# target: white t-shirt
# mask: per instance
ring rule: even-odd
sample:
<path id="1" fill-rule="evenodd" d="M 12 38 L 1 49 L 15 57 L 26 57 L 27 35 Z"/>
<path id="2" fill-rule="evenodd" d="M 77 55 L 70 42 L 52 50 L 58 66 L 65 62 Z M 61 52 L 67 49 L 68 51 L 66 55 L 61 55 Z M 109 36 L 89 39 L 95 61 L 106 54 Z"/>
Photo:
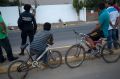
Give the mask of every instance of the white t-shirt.
<path id="1" fill-rule="evenodd" d="M 110 16 L 110 20 L 113 25 L 115 25 L 115 23 L 118 16 L 119 18 L 119 12 L 118 12 L 116 8 L 115 10 L 115 8 L 111 6 L 112 7 L 108 7 L 107 10 Z M 114 29 L 113 28 L 110 24 L 108 30 Z M 116 28 L 117 30 L 117 27 Z"/>

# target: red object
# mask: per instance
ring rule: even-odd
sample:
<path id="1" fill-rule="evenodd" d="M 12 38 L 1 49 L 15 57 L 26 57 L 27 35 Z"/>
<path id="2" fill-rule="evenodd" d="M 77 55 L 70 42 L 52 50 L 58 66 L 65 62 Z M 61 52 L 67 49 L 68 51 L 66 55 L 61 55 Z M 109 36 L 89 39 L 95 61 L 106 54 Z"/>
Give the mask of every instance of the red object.
<path id="1" fill-rule="evenodd" d="M 120 12 L 120 7 L 116 5 L 114 5 L 112 6 L 118 10 L 118 12 Z"/>

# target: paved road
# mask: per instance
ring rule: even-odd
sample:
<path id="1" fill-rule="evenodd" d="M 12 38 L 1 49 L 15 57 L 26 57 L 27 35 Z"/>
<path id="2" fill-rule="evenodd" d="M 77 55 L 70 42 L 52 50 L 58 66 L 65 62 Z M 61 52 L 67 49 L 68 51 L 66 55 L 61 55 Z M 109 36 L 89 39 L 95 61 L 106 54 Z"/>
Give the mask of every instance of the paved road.
<path id="1" fill-rule="evenodd" d="M 105 63 L 102 59 L 95 59 L 97 60 L 93 60 L 85 61 L 82 66 L 78 67 L 79 68 L 72 69 L 68 68 L 65 64 L 61 66 L 58 68 L 54 69 L 38 70 L 34 70 L 30 71 L 30 72 L 27 77 L 26 79 L 120 79 L 120 61 L 119 61 L 116 63 L 109 64 Z M 7 75 L 5 74 L 0 74 L 0 79 L 8 79 Z"/>
<path id="2" fill-rule="evenodd" d="M 53 47 L 57 47 L 66 46 L 73 44 L 76 42 L 75 39 L 75 35 L 72 30 L 73 29 L 74 29 L 79 32 L 86 33 L 90 32 L 93 28 L 95 25 L 95 23 L 91 23 L 87 24 L 83 24 L 79 26 L 69 27 L 68 25 L 68 28 L 53 29 L 52 28 L 52 32 L 54 36 L 55 42 L 54 40 L 55 45 L 54 43 Z M 9 35 L 10 42 L 12 46 L 14 54 L 15 53 L 19 53 L 20 51 L 21 38 L 20 37 L 20 32 L 16 31 L 18 32 L 14 31 L 12 32 L 10 32 Z"/>
<path id="3" fill-rule="evenodd" d="M 120 65 L 120 60 L 118 63 L 112 64 L 107 64 L 101 60 L 96 60 L 94 61 L 90 61 L 83 63 L 84 64 L 80 67 L 75 69 L 70 69 L 65 65 L 64 65 L 61 67 L 54 70 L 49 69 L 44 71 L 36 72 L 37 73 L 32 72 L 28 75 L 27 79 L 35 79 L 33 78 L 40 79 L 120 79 L 120 73 L 119 75 L 120 71 L 120 67 L 119 69 Z"/>

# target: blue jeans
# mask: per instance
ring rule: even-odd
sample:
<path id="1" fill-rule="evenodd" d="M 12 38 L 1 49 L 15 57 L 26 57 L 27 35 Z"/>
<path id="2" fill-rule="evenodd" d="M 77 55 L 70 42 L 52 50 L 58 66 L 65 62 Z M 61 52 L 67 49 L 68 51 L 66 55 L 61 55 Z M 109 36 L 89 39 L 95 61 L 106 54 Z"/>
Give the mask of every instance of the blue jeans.
<path id="1" fill-rule="evenodd" d="M 108 35 L 109 33 L 108 37 L 107 42 L 108 40 L 108 48 L 111 49 L 112 47 L 112 41 L 114 46 L 114 48 L 115 46 L 116 48 L 115 43 L 117 40 L 117 35 L 116 37 L 117 31 L 116 29 L 112 29 L 108 31 Z"/>

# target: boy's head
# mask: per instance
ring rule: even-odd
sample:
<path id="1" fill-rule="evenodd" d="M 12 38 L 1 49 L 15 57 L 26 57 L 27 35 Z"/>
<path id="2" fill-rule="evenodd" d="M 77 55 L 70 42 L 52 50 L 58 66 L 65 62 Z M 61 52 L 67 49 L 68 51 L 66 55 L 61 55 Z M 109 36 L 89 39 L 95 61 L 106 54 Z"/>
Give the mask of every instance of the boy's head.
<path id="1" fill-rule="evenodd" d="M 31 7 L 31 5 L 29 4 L 25 4 L 24 7 L 25 12 L 26 11 L 30 11 Z"/>
<path id="2" fill-rule="evenodd" d="M 114 2 L 112 1 L 106 1 L 105 7 L 106 5 L 106 7 L 113 6 Z"/>
<path id="3" fill-rule="evenodd" d="M 100 11 L 104 9 L 105 9 L 105 4 L 106 3 L 102 2 L 97 5 L 98 9 L 98 11 Z"/>
<path id="4" fill-rule="evenodd" d="M 51 30 L 51 24 L 47 22 L 45 24 L 44 22 L 43 29 L 47 31 Z"/>

